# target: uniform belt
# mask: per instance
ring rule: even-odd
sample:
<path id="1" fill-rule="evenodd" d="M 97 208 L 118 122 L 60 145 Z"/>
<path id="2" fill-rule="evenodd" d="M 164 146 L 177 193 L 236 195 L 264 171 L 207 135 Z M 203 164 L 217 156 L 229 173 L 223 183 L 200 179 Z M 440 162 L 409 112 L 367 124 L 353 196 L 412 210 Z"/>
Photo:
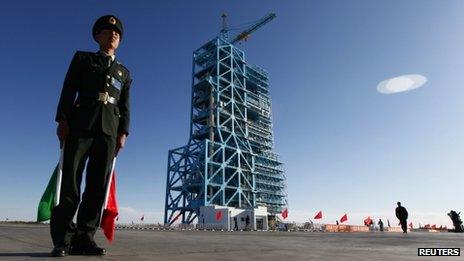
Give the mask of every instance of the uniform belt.
<path id="1" fill-rule="evenodd" d="M 109 103 L 108 102 L 112 104 L 117 105 L 117 99 L 113 97 L 109 96 L 108 92 L 104 92 L 106 93 L 98 93 L 98 99 L 96 100 L 101 101 L 105 104 Z"/>
<path id="2" fill-rule="evenodd" d="M 101 93 L 95 94 L 83 92 L 80 92 L 79 95 L 81 97 L 91 98 L 101 101 L 105 104 L 110 103 L 116 105 L 117 105 L 117 99 L 113 97 L 109 96 L 108 92 Z"/>

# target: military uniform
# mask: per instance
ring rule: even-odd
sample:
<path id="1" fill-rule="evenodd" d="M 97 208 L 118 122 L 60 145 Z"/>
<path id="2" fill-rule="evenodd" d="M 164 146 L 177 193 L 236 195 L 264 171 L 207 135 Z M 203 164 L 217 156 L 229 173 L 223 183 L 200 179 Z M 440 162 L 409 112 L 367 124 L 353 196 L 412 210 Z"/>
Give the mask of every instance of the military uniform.
<path id="1" fill-rule="evenodd" d="M 69 133 L 64 144 L 64 150 L 61 191 L 59 205 L 53 209 L 50 224 L 52 238 L 55 246 L 67 246 L 71 244 L 94 244 L 93 238 L 99 224 L 107 184 L 116 148 L 117 136 L 121 134 L 128 135 L 129 131 L 130 112 L 129 97 L 131 81 L 130 72 L 119 62 L 103 52 L 89 52 L 77 51 L 72 60 L 65 78 L 55 120 L 59 122 L 66 121 L 69 127 Z M 99 21 L 104 24 L 99 27 L 118 24 L 121 22 L 112 16 L 105 16 L 96 21 L 97 30 Z M 87 160 L 86 186 L 80 203 L 82 174 Z M 77 226 L 73 224 L 72 220 L 78 207 Z M 122 24 L 119 29 L 122 37 Z M 96 29 L 94 25 L 94 38 Z"/>

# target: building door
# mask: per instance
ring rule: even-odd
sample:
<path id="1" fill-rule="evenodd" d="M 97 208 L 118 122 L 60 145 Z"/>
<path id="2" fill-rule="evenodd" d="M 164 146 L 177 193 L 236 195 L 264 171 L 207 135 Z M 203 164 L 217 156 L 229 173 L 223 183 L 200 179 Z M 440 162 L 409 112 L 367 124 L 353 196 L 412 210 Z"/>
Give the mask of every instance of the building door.
<path id="1" fill-rule="evenodd" d="M 263 230 L 264 223 L 263 218 L 256 218 L 256 229 L 259 230 Z"/>

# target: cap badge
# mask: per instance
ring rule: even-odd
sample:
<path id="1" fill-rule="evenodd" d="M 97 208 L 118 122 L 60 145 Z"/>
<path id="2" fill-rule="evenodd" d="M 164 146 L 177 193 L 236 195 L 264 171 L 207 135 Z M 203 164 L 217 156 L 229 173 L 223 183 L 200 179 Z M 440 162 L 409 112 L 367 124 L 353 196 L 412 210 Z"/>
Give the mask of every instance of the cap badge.
<path id="1" fill-rule="evenodd" d="M 119 76 L 122 76 L 122 72 L 120 71 L 117 72 Z"/>
<path id="2" fill-rule="evenodd" d="M 116 19 L 114 17 L 110 17 L 109 19 L 109 23 L 113 24 L 114 26 L 116 23 Z"/>

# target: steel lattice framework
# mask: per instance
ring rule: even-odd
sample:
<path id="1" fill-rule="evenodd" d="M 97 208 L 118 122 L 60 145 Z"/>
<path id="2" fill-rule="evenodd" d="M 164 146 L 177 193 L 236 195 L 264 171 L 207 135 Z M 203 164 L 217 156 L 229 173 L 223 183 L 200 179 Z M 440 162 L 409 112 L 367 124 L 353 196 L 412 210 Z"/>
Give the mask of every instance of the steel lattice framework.
<path id="1" fill-rule="evenodd" d="M 191 108 L 191 120 L 189 144 L 169 151 L 168 160 L 165 211 L 165 223 L 170 225 L 181 217 L 182 223 L 191 223 L 197 218 L 200 206 L 216 205 L 248 208 L 260 205 L 266 206 L 271 214 L 280 213 L 286 204 L 286 194 L 285 177 L 282 164 L 273 150 L 273 136 L 268 74 L 263 70 L 246 62 L 244 53 L 221 36 L 207 43 L 193 53 L 193 66 Z"/>

